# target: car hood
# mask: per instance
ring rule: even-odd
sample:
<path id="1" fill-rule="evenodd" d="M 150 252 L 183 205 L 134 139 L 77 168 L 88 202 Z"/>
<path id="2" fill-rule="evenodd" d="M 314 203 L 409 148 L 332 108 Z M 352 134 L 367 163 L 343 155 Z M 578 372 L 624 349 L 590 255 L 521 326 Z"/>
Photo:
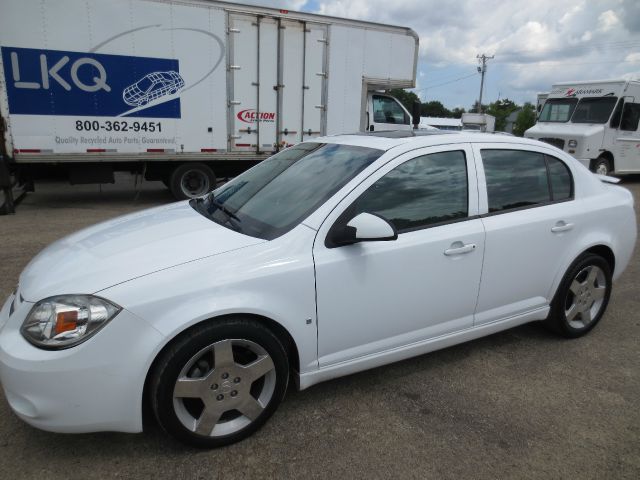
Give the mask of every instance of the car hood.
<path id="1" fill-rule="evenodd" d="M 53 295 L 76 293 L 93 293 L 125 281 L 188 262 L 257 244 L 265 240 L 244 235 L 224 227 L 200 215 L 185 201 L 124 216 L 84 229 L 52 244 L 39 253 L 27 266 L 20 277 L 20 293 L 25 300 L 34 302 Z"/>
<path id="2" fill-rule="evenodd" d="M 535 125 L 525 132 L 526 138 L 544 138 L 546 137 L 568 139 L 574 139 L 585 138 L 604 133 L 604 129 L 605 125 L 601 124 L 582 124 L 562 123 L 542 122 Z"/>

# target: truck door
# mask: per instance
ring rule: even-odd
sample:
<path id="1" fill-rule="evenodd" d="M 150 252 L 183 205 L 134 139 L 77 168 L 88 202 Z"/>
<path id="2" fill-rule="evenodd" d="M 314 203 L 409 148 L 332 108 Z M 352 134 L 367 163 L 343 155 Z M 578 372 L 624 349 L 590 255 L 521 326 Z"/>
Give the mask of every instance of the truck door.
<path id="1" fill-rule="evenodd" d="M 258 107 L 258 28 L 257 17 L 252 15 L 232 14 L 229 18 L 228 86 L 229 84 L 228 94 L 230 133 L 230 149 L 236 151 L 259 151 L 257 130 L 259 122 L 260 113 Z"/>
<path id="2" fill-rule="evenodd" d="M 326 78 L 326 59 L 327 27 L 324 25 L 244 14 L 230 14 L 229 19 L 229 44 L 228 65 L 230 149 L 234 151 L 271 151 L 275 148 L 292 145 L 300 141 L 324 134 L 325 113 L 324 106 Z"/>
<path id="3" fill-rule="evenodd" d="M 280 101 L 279 132 L 281 146 L 287 146 L 292 145 L 301 141 L 302 137 L 303 92 L 304 46 L 305 33 L 304 23 L 296 21 L 281 21 L 280 40 L 280 60 L 281 81 L 279 86 L 281 90 Z"/>
<path id="4" fill-rule="evenodd" d="M 326 101 L 325 89 L 327 73 L 325 68 L 326 64 L 327 26 L 307 23 L 304 42 L 304 57 L 303 116 L 302 139 L 306 140 L 324 134 L 324 123 L 326 109 L 325 105 Z"/>
<path id="5" fill-rule="evenodd" d="M 621 172 L 636 172 L 640 171 L 640 134 L 639 130 L 640 112 L 640 103 L 636 103 L 635 97 L 625 97 L 619 124 L 616 132 L 613 150 L 614 158 L 614 170 Z"/>
<path id="6" fill-rule="evenodd" d="M 370 93 L 368 100 L 368 108 L 367 112 L 368 118 L 368 131 L 408 130 L 412 129 L 410 114 L 406 110 L 394 97 L 382 94 L 374 93 Z"/>

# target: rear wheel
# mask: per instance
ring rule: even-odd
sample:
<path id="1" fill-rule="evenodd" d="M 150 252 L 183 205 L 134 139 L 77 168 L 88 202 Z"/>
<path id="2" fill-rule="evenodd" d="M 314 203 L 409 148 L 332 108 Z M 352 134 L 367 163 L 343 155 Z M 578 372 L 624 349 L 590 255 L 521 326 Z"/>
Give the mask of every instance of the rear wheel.
<path id="1" fill-rule="evenodd" d="M 569 338 L 574 338 L 582 336 L 594 328 L 605 312 L 611 294 L 612 278 L 611 268 L 606 260 L 596 254 L 585 254 L 575 261 L 565 275 L 551 305 L 551 311 L 547 323 L 553 330 Z"/>
<path id="2" fill-rule="evenodd" d="M 593 169 L 595 173 L 602 175 L 609 175 L 612 173 L 613 169 L 611 162 L 608 158 L 604 157 L 599 157 L 596 161 Z"/>
<path id="3" fill-rule="evenodd" d="M 204 195 L 215 188 L 216 182 L 216 178 L 213 170 L 204 164 L 198 163 L 188 163 L 178 166 L 172 173 L 169 182 L 171 191 L 177 199 L 186 199 L 193 198 Z"/>
<path id="4" fill-rule="evenodd" d="M 252 320 L 228 319 L 198 327 L 187 334 L 166 351 L 159 360 L 151 381 L 151 401 L 157 419 L 162 428 L 180 441 L 196 446 L 210 448 L 227 445 L 246 438 L 262 426 L 273 413 L 281 401 L 287 388 L 289 368 L 287 355 L 281 342 L 273 333 L 261 324 Z"/>

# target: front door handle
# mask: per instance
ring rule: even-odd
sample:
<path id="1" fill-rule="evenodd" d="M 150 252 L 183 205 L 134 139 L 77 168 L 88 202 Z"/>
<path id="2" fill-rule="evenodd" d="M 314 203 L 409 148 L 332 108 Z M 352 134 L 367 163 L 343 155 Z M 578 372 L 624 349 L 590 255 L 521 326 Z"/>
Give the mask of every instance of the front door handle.
<path id="1" fill-rule="evenodd" d="M 574 228 L 574 224 L 572 223 L 568 223 L 564 221 L 558 221 L 555 226 L 551 228 L 551 232 L 556 233 L 560 233 L 564 232 L 569 231 Z"/>
<path id="2" fill-rule="evenodd" d="M 443 253 L 447 256 L 450 256 L 462 254 L 469 253 L 475 250 L 477 244 L 464 244 L 458 241 L 451 244 L 450 248 L 446 249 Z"/>

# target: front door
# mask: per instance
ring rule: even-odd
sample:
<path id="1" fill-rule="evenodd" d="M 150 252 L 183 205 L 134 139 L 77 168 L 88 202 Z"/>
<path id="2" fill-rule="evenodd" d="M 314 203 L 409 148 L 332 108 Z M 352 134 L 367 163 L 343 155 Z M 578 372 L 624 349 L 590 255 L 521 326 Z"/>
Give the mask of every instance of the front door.
<path id="1" fill-rule="evenodd" d="M 375 93 L 370 95 L 369 106 L 368 110 L 369 114 L 369 130 L 378 131 L 401 130 L 408 130 L 412 129 L 411 118 L 409 114 L 395 98 L 390 96 Z"/>
<path id="2" fill-rule="evenodd" d="M 391 161 L 355 188 L 333 211 L 320 228 L 313 250 L 316 272 L 319 363 L 322 367 L 382 352 L 471 327 L 478 293 L 484 246 L 484 229 L 477 216 L 477 189 L 476 176 L 470 148 L 457 145 L 450 148 L 429 148 L 407 153 Z M 364 212 L 381 215 L 393 223 L 399 234 L 396 241 L 365 242 L 334 248 L 324 245 L 328 231 L 347 209 L 352 216 Z"/>
<path id="3" fill-rule="evenodd" d="M 636 103 L 634 97 L 625 97 L 625 101 L 618 129 L 614 133 L 615 136 L 614 141 L 613 151 L 615 166 L 615 170 L 619 172 L 640 172 L 640 133 L 639 129 L 640 111 L 640 103 Z"/>

